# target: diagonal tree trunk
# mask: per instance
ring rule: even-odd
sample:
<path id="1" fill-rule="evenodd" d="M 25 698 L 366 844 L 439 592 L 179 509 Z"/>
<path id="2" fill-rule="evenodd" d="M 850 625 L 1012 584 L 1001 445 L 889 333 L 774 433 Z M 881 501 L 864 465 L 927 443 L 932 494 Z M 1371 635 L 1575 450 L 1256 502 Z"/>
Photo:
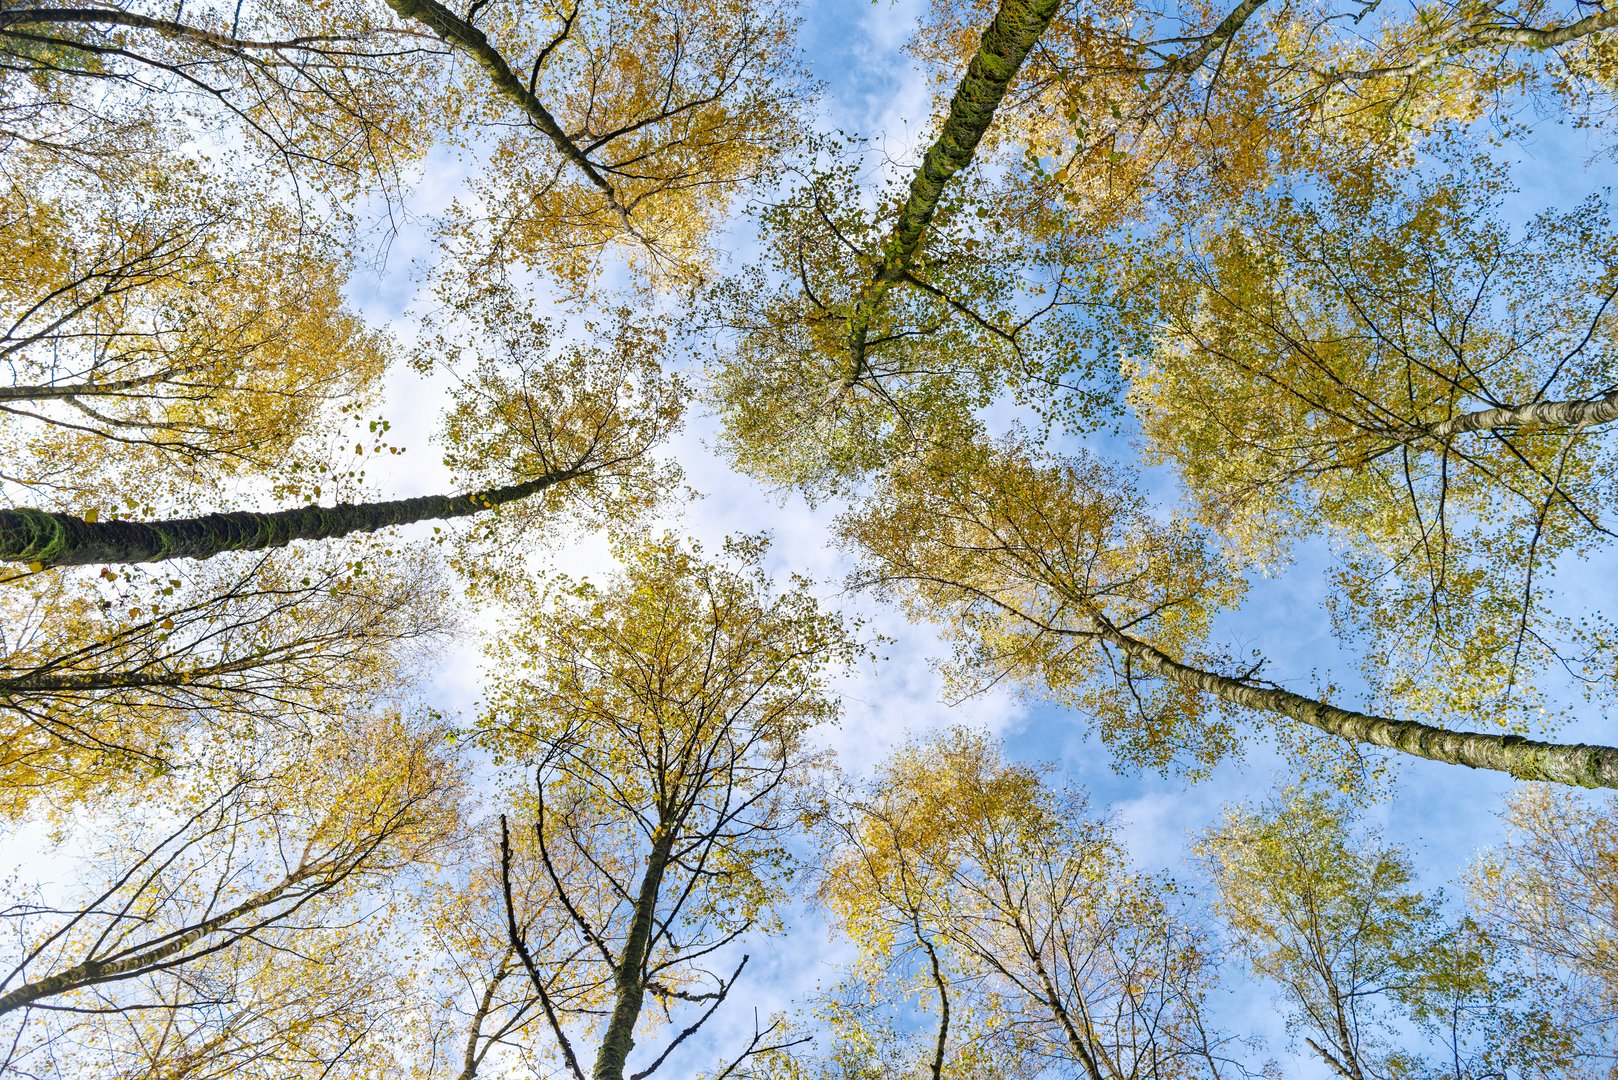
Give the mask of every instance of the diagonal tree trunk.
<path id="1" fill-rule="evenodd" d="M 1459 415 L 1448 420 L 1416 428 L 1414 434 L 1442 440 L 1458 434 L 1505 429 L 1538 428 L 1551 430 L 1580 428 L 1605 424 L 1618 418 L 1618 391 L 1597 398 L 1538 402 L 1524 405 L 1496 407 Z"/>
<path id="2" fill-rule="evenodd" d="M 521 109 L 530 122 L 602 193 L 609 207 L 631 235 L 641 242 L 651 246 L 636 228 L 614 185 L 566 133 L 552 114 L 515 72 L 507 60 L 478 27 L 435 0 L 385 0 L 400 17 L 428 26 L 445 41 L 470 58 L 484 70 L 499 93 Z"/>
<path id="3" fill-rule="evenodd" d="M 1048 26 L 1061 0 L 1003 0 L 958 86 L 941 130 L 912 180 L 907 198 L 883 246 L 883 261 L 859 297 L 849 318 L 849 363 L 839 389 L 849 390 L 863 374 L 866 348 L 873 318 L 889 288 L 902 280 L 937 209 L 945 184 L 970 162 L 1010 84 L 1036 41 Z"/>
<path id="4" fill-rule="evenodd" d="M 123 379 L 52 384 L 18 385 L 0 388 L 0 401 L 34 401 L 71 399 L 79 397 L 114 396 L 137 396 L 128 393 L 187 372 L 185 368 L 177 367 L 145 375 Z"/>
<path id="5" fill-rule="evenodd" d="M 911 181 L 909 193 L 882 248 L 883 261 L 857 299 L 849 319 L 849 363 L 833 395 L 848 391 L 864 373 L 866 352 L 873 318 L 889 288 L 905 279 L 908 268 L 920 248 L 922 236 L 932 220 L 947 182 L 970 162 L 1017 72 L 1061 5 L 1059 0 L 1003 0 L 958 86 L 940 133 Z M 1196 70 L 1219 48 L 1231 40 L 1266 0 L 1244 0 L 1196 47 L 1170 61 L 1158 70 L 1171 75 L 1186 75 Z"/>
<path id="6" fill-rule="evenodd" d="M 269 512 L 227 512 L 163 521 L 118 521 L 94 522 L 70 515 L 30 509 L 0 510 L 0 561 L 23 562 L 39 568 L 107 563 L 155 562 L 181 558 L 204 559 L 223 552 L 258 550 L 284 546 L 294 541 L 329 539 L 421 521 L 464 517 L 527 498 L 565 480 L 583 475 L 588 469 L 572 468 L 549 473 L 523 483 L 457 495 L 439 495 L 366 503 L 345 503 L 330 507 L 312 506 Z"/>
<path id="7" fill-rule="evenodd" d="M 160 967 L 195 944 L 227 928 L 238 919 L 249 917 L 274 903 L 290 890 L 312 875 L 310 870 L 303 868 L 266 891 L 257 894 L 221 913 L 166 937 L 101 958 L 91 958 L 20 986 L 0 996 L 0 1015 L 28 1006 L 45 999 L 83 988 L 134 977 Z M 245 937 L 245 931 L 227 931 Z"/>
<path id="8" fill-rule="evenodd" d="M 1452 730 L 1407 720 L 1402 721 L 1344 709 L 1276 687 L 1268 687 L 1183 664 L 1148 643 L 1124 633 L 1099 614 L 1091 612 L 1093 635 L 1117 648 L 1144 669 L 1161 678 L 1247 708 L 1284 715 L 1337 736 L 1441 762 L 1504 772 L 1520 779 L 1589 787 L 1618 788 L 1618 747 L 1581 744 L 1555 744 L 1521 737 Z"/>

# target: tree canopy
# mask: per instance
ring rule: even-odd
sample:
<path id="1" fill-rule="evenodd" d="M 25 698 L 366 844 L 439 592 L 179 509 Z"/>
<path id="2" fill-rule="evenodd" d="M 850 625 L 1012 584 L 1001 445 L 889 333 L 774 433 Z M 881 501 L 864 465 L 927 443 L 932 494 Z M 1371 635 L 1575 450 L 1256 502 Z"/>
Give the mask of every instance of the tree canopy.
<path id="1" fill-rule="evenodd" d="M 0 1073 L 123 1077 L 1014 1077 L 1601 1077 L 1618 1063 L 1614 804 L 1581 789 L 1618 789 L 1618 631 L 1609 618 L 1618 386 L 1618 239 L 1603 178 L 1618 150 L 1618 9 L 1584 0 L 941 0 L 917 5 L 759 0 L 28 1 L 0 8 L 0 819 L 5 834 Z"/>

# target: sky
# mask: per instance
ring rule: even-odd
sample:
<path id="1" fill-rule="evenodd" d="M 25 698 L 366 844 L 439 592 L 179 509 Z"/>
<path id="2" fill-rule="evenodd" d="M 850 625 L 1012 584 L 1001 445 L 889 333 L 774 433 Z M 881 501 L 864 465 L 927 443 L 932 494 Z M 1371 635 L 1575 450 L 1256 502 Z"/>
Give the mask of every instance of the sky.
<path id="1" fill-rule="evenodd" d="M 715 452 L 713 418 L 695 412 L 669 448 L 701 495 L 666 522 L 715 552 L 726 535 L 768 529 L 775 541 L 767 564 L 774 574 L 810 574 L 827 604 L 867 617 L 874 631 L 893 637 L 882 662 L 851 674 L 843 688 L 846 720 L 826 738 L 848 767 L 870 766 L 905 737 L 956 723 L 986 728 L 1002 737 L 1015 760 L 1053 762 L 1057 777 L 1088 789 L 1094 808 L 1112 818 L 1132 855 L 1147 869 L 1195 880 L 1190 845 L 1228 803 L 1263 800 L 1288 782 L 1288 763 L 1262 740 L 1240 761 L 1221 764 L 1206 781 L 1117 772 L 1080 714 L 998 689 L 954 706 L 944 701 L 934 663 L 947 652 L 933 627 L 909 624 L 895 612 L 842 588 L 849 565 L 829 542 L 831 510 L 767 492 L 730 470 Z M 931 89 L 902 49 L 924 6 L 915 1 L 809 0 L 800 39 L 810 69 L 825 85 L 820 126 L 864 134 L 895 169 L 913 165 L 934 117 Z M 1426 889 L 1456 882 L 1479 852 L 1502 838 L 1499 810 L 1515 783 L 1504 776 L 1414 760 L 1390 761 L 1389 783 L 1365 817 L 1390 840 L 1410 848 Z M 1323 608 L 1330 551 L 1319 541 L 1302 547 L 1296 560 L 1216 624 L 1214 640 L 1260 651 L 1270 659 L 1267 676 L 1283 685 L 1306 690 L 1313 672 L 1332 667 L 1350 704 L 1358 687 L 1352 660 L 1334 644 Z M 430 437 L 438 424 L 442 388 L 400 367 L 392 373 L 382 413 L 394 424 L 390 436 L 408 452 L 369 477 L 379 491 L 393 498 L 446 490 L 451 480 Z M 788 937 L 756 953 L 746 987 L 763 1013 L 800 1001 L 849 959 L 848 947 L 830 939 L 812 910 L 799 909 Z M 1589 193 L 1600 174 L 1586 133 L 1553 128 L 1512 150 L 1524 214 L 1538 205 L 1567 205 Z M 383 270 L 356 274 L 351 299 L 372 320 L 409 341 L 411 305 L 421 303 L 421 269 L 433 257 L 424 231 L 408 226 L 391 239 Z M 1271 1058 L 1298 1080 L 1332 1075 L 1287 1033 L 1273 995 L 1232 960 L 1215 1016 L 1231 1028 L 1263 1037 L 1267 1046 L 1252 1064 Z M 481 660 L 475 643 L 466 642 L 432 676 L 436 703 L 474 716 Z M 476 164 L 440 152 L 429 165 L 411 203 L 427 215 L 456 195 Z M 555 563 L 574 575 L 605 572 L 612 564 L 600 537 L 578 537 L 555 552 Z M 1605 598 L 1612 591 L 1611 565 L 1600 563 L 1563 569 L 1587 594 Z M 744 1038 L 753 1020 L 742 1006 L 722 1012 L 709 1044 Z M 1613 741 L 1612 726 L 1592 709 L 1564 733 L 1569 740 Z M 724 243 L 738 266 L 747 260 L 750 228 L 739 222 Z M 1173 492 L 1172 478 L 1163 476 L 1159 490 Z"/>

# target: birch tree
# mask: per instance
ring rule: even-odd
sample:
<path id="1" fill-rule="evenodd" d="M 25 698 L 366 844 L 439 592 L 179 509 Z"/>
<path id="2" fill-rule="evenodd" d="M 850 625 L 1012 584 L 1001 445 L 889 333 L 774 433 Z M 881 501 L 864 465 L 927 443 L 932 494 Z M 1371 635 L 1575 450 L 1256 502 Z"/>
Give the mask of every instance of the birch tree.
<path id="1" fill-rule="evenodd" d="M 840 705 L 826 683 L 834 668 L 853 659 L 854 643 L 836 618 L 821 611 L 802 580 L 773 595 L 762 575 L 763 542 L 745 539 L 730 546 L 731 566 L 710 564 L 669 538 L 626 548 L 624 573 L 605 587 L 564 581 L 505 647 L 502 665 L 512 672 L 494 686 L 482 736 L 503 758 L 532 768 L 536 777 L 527 814 L 552 903 L 565 913 L 566 938 L 556 946 L 580 957 L 574 979 L 597 980 L 610 991 L 600 1020 L 587 1026 L 570 1025 L 553 1000 L 525 921 L 534 917 L 510 886 L 514 849 L 504 821 L 500 838 L 511 942 L 532 982 L 564 1069 L 574 1077 L 621 1080 L 656 1008 L 672 1024 L 675 1009 L 685 1014 L 680 1031 L 636 1055 L 638 1076 L 660 1069 L 730 996 L 749 960 L 735 955 L 749 938 L 776 927 L 774 912 L 794 867 L 785 838 L 796 823 L 792 795 L 813 762 L 806 740 L 812 728 L 835 721 Z M 740 1058 L 770 1050 L 773 1027 L 760 1026 Z"/>
<path id="2" fill-rule="evenodd" d="M 1449 918 L 1439 897 L 1416 890 L 1409 854 L 1357 831 L 1348 802 L 1294 789 L 1258 809 L 1236 808 L 1202 841 L 1201 851 L 1218 890 L 1220 914 L 1255 972 L 1276 983 L 1305 1045 L 1337 1075 L 1348 1078 L 1440 1076 L 1569 1076 L 1573 1033 L 1550 988 L 1511 965 L 1512 957 L 1474 926 Z M 1411 1025 L 1430 1041 L 1428 1047 L 1412 1046 L 1405 1032 Z"/>
<path id="3" fill-rule="evenodd" d="M 0 52 L 7 103 L 0 115 L 10 161 L 27 160 L 51 172 L 62 167 L 108 180 L 129 179 L 128 162 L 184 142 L 177 131 L 234 144 L 253 162 L 273 168 L 299 203 L 314 210 L 313 196 L 325 193 L 336 199 L 319 209 L 338 210 L 343 199 L 380 187 L 398 194 L 402 169 L 427 149 L 435 129 L 431 90 L 441 87 L 439 48 L 428 35 L 399 27 L 382 6 L 360 1 L 306 5 L 260 3 L 191 5 L 181 10 L 135 2 L 61 6 L 25 5 L 9 8 L 0 22 Z"/>
<path id="4" fill-rule="evenodd" d="M 996 445 L 970 440 L 938 449 L 889 472 L 876 498 L 844 521 L 844 533 L 865 563 L 856 580 L 893 594 L 918 614 L 942 611 L 950 616 L 946 631 L 958 642 L 956 670 L 968 687 L 1008 676 L 1029 689 L 1080 706 L 1096 718 L 1100 734 L 1133 765 L 1203 767 L 1239 747 L 1242 737 L 1231 721 L 1245 711 L 1277 715 L 1340 738 L 1452 764 L 1500 770 L 1522 778 L 1593 787 L 1618 787 L 1618 751 L 1611 747 L 1553 743 L 1361 712 L 1274 685 L 1262 677 L 1262 659 L 1232 657 L 1207 642 L 1208 618 L 1239 595 L 1241 580 L 1196 530 L 1152 518 L 1140 497 L 1116 471 L 1086 456 L 1047 458 L 1013 442 Z"/>
<path id="5" fill-rule="evenodd" d="M 1524 966 L 1549 987 L 1547 998 L 1558 1002 L 1577 1033 L 1576 1049 L 1582 1067 L 1598 1072 L 1609 1070 L 1618 1054 L 1618 986 L 1611 957 L 1618 946 L 1618 898 L 1614 892 L 1610 869 L 1618 853 L 1609 800 L 1576 799 L 1556 790 L 1536 787 L 1517 793 L 1503 814 L 1510 829 L 1503 844 L 1484 853 L 1470 870 L 1469 881 L 1474 915 L 1490 934 L 1520 950 Z"/>
<path id="6" fill-rule="evenodd" d="M 1109 826 L 1091 815 L 1081 793 L 1051 787 L 1038 770 L 1006 762 L 988 737 L 957 729 L 902 748 L 881 765 L 873 779 L 833 806 L 823 897 L 860 948 L 863 962 L 851 981 L 872 983 L 893 1008 L 912 982 L 927 1016 L 924 1052 L 906 1070 L 915 1075 L 1069 1075 L 1095 1079 L 1244 1076 L 1229 1037 L 1216 1030 L 1203 1008 L 1213 981 L 1214 954 L 1168 882 L 1133 870 Z"/>
<path id="7" fill-rule="evenodd" d="M 0 725 L 6 749 L 0 760 L 0 806 L 11 816 L 36 803 L 61 808 L 192 765 L 195 747 L 229 736 L 251 741 L 276 730 L 291 738 L 345 722 L 356 701 L 386 701 L 401 691 L 401 670 L 451 630 L 445 580 L 422 551 L 397 560 L 371 550 L 366 573 L 355 575 L 352 563 L 325 565 L 296 550 L 277 557 L 261 556 L 177 576 L 111 572 L 87 582 L 48 574 L 9 586 L 0 598 L 7 625 L 0 660 Z"/>
<path id="8" fill-rule="evenodd" d="M 661 370 L 659 331 L 620 319 L 603 345 L 571 344 L 552 349 L 546 325 L 507 290 L 490 290 L 467 315 L 470 325 L 437 342 L 443 352 L 459 355 L 477 350 L 464 387 L 448 416 L 448 460 L 465 475 L 469 488 L 458 494 L 293 507 L 274 511 L 227 511 L 171 520 L 110 520 L 32 509 L 0 510 L 0 559 L 29 564 L 32 568 L 208 558 L 225 551 L 257 551 L 302 541 L 331 539 L 423 521 L 448 521 L 508 508 L 518 524 L 534 525 L 538 516 L 515 514 L 519 503 L 554 517 L 573 508 L 616 514 L 644 504 L 667 487 L 669 472 L 649 455 L 678 423 L 684 406 L 680 380 Z"/>
<path id="9" fill-rule="evenodd" d="M 265 1040 L 283 1054 L 297 1054 L 297 1041 L 329 1024 L 364 1037 L 369 1010 L 390 1008 L 353 984 L 342 946 L 346 938 L 362 959 L 365 930 L 348 933 L 391 876 L 408 867 L 429 865 L 456 832 L 462 788 L 435 726 L 386 715 L 356 715 L 343 727 L 293 746 L 220 740 L 203 767 L 178 772 L 166 788 L 144 786 L 133 805 L 115 800 L 77 817 L 88 829 L 81 868 L 67 881 L 44 881 L 6 907 L 10 953 L 0 990 L 0 1015 L 13 1033 L 6 1041 L 12 1067 L 32 1067 L 79 1044 L 127 1069 L 160 1044 L 174 1053 L 155 1067 L 226 1069 L 230 1061 L 252 1068 Z M 90 1030 L 65 1036 L 51 1029 L 55 1017 L 83 1018 Z M 342 1039 L 324 1044 L 344 1056 Z"/>
<path id="10" fill-rule="evenodd" d="M 1377 691 L 1413 714 L 1537 712 L 1548 704 L 1535 687 L 1540 672 L 1564 668 L 1598 686 L 1610 664 L 1610 630 L 1599 613 L 1570 614 L 1551 583 L 1557 558 L 1599 551 L 1610 535 L 1604 485 L 1612 467 L 1606 370 L 1616 324 L 1611 309 L 1618 250 L 1602 198 L 1510 228 L 1489 209 L 1508 194 L 1492 171 L 1464 165 L 1440 177 L 1340 175 L 1318 201 L 1256 202 L 1244 225 L 1196 242 L 1182 259 L 1146 257 L 1158 296 L 1147 304 L 1151 328 L 1134 364 L 1132 396 L 1155 460 L 1173 462 L 1186 480 L 1202 519 L 1228 539 L 1237 555 L 1260 565 L 1284 562 L 1295 542 L 1325 529 L 1342 552 L 1334 573 L 1334 609 L 1342 635 L 1364 641 L 1367 673 Z"/>
<path id="11" fill-rule="evenodd" d="M 11 377 L 0 389 L 0 438 L 8 456 L 3 478 L 14 495 L 61 507 L 105 505 L 107 491 L 142 491 L 144 504 L 194 501 L 198 491 L 240 477 L 283 471 L 318 433 L 345 414 L 358 418 L 369 404 L 391 354 L 384 336 L 364 326 L 342 299 L 348 273 L 334 239 L 301 227 L 296 215 L 249 181 L 225 185 L 180 155 L 164 154 L 150 164 L 144 185 L 10 181 L 0 197 L 9 242 L 0 261 L 0 351 Z"/>
<path id="12" fill-rule="evenodd" d="M 882 199 L 875 217 L 862 209 L 851 178 L 860 162 L 807 163 L 802 190 L 773 207 L 765 223 L 779 285 L 760 272 L 739 278 L 717 292 L 713 321 L 733 334 L 717 366 L 713 395 L 727 426 L 727 443 L 737 463 L 768 480 L 818 491 L 835 490 L 901 452 L 913 429 L 945 428 L 963 419 L 1008 377 L 1032 376 L 1060 380 L 1061 364 L 1043 359 L 1032 341 L 1038 316 L 1062 311 L 1076 303 L 1061 257 L 1018 242 L 1025 231 L 989 210 L 996 201 L 980 186 L 959 197 L 968 167 L 1012 82 L 1059 6 L 1052 0 L 1006 0 L 986 23 L 923 163 Z M 1021 319 L 999 308 L 1022 275 L 1052 295 L 1033 318 Z M 1002 225 L 1011 249 L 978 238 L 999 233 Z"/>
<path id="13" fill-rule="evenodd" d="M 548 270 L 575 296 L 587 290 L 609 248 L 636 262 L 655 280 L 690 283 L 701 279 L 712 259 L 706 235 L 740 187 L 757 176 L 795 129 L 797 107 L 808 94 L 791 54 L 789 17 L 773 3 L 748 0 L 700 0 L 622 5 L 529 3 L 506 0 L 471 4 L 463 11 L 435 0 L 387 0 L 406 25 L 430 31 L 467 63 L 467 78 L 453 98 L 453 115 L 474 122 L 495 147 L 493 166 L 479 183 L 486 214 L 462 217 L 452 228 L 470 241 L 496 280 L 512 262 L 528 262 Z"/>

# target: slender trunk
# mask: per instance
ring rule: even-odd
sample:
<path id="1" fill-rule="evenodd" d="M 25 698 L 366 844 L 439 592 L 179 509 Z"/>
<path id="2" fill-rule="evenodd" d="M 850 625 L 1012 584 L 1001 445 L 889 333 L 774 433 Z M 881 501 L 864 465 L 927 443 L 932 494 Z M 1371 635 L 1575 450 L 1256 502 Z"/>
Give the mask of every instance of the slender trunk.
<path id="1" fill-rule="evenodd" d="M 73 399 L 79 397 L 120 396 L 129 391 L 152 385 L 182 373 L 177 369 L 134 378 L 97 382 L 19 385 L 0 387 L 0 401 L 35 401 Z"/>
<path id="2" fill-rule="evenodd" d="M 1083 1066 L 1088 1080 L 1106 1080 L 1101 1070 L 1090 1041 L 1080 1033 L 1062 999 L 1044 963 L 1040 951 L 1027 929 L 1018 922 L 1017 927 L 1018 935 L 1024 946 L 1025 955 L 1029 958 L 1046 996 L 1045 1003 L 1062 1028 L 1069 1045 Z M 1086 1032 L 1093 1036 L 1093 1030 L 1087 1019 L 1085 1023 Z"/>
<path id="3" fill-rule="evenodd" d="M 1472 49 L 1496 45 L 1521 45 L 1540 50 L 1553 48 L 1618 26 L 1618 7 L 1596 12 L 1572 23 L 1542 28 L 1502 25 L 1482 26 L 1473 32 L 1442 46 L 1407 64 L 1358 70 L 1323 73 L 1320 78 L 1328 85 L 1381 78 L 1409 77 L 1429 69 L 1452 57 Z"/>
<path id="4" fill-rule="evenodd" d="M 1471 38 L 1479 44 L 1521 44 L 1540 49 L 1554 48 L 1593 34 L 1618 27 L 1618 9 L 1609 9 L 1594 13 L 1574 22 L 1555 27 L 1539 28 L 1508 26 L 1492 26 L 1483 28 Z"/>
<path id="5" fill-rule="evenodd" d="M 1306 1044 L 1325 1060 L 1337 1074 L 1347 1080 L 1363 1080 L 1356 1070 L 1352 1071 L 1326 1049 L 1317 1043 L 1311 1038 L 1305 1038 Z"/>
<path id="6" fill-rule="evenodd" d="M 1195 48 L 1164 65 L 1163 71 L 1173 74 L 1189 74 L 1201 66 L 1215 52 L 1231 40 L 1241 29 L 1252 15 L 1267 0 L 1244 0 Z"/>
<path id="7" fill-rule="evenodd" d="M 90 692 L 104 690 L 153 688 L 164 687 L 173 688 L 189 685 L 211 674 L 218 674 L 217 669 L 203 672 L 165 672 L 149 675 L 126 672 L 103 672 L 32 675 L 0 680 L 0 701 L 14 695 L 32 694 Z"/>
<path id="8" fill-rule="evenodd" d="M 478 1045 L 484 1023 L 492 1010 L 495 996 L 500 985 L 508 973 L 508 965 L 514 957 L 515 947 L 509 944 L 496 969 L 492 974 L 469 1024 L 469 1031 L 463 1057 L 463 1068 L 456 1080 L 475 1080 L 483 1055 L 478 1052 Z"/>
<path id="9" fill-rule="evenodd" d="M 634 1028 L 640 1016 L 645 993 L 644 967 L 654 926 L 656 908 L 674 841 L 674 829 L 668 828 L 654 843 L 637 897 L 628 935 L 615 972 L 615 1001 L 592 1074 L 594 1080 L 623 1080 L 628 1055 L 634 1046 Z"/>
<path id="10" fill-rule="evenodd" d="M 1345 1073 L 1350 1080 L 1366 1080 L 1359 1066 L 1356 1043 L 1350 1028 L 1343 997 L 1338 988 L 1329 966 L 1324 966 L 1322 970 L 1332 1008 L 1338 1046 L 1342 1049 L 1344 1055 L 1342 1059 L 1335 1058 L 1319 1045 L 1310 1040 L 1310 1045 L 1332 1065 Z M 1323 943 L 1317 942 L 1314 947 L 1318 955 L 1324 947 Z"/>
<path id="11" fill-rule="evenodd" d="M 186 670 L 160 670 L 148 672 L 125 671 L 38 673 L 0 679 L 0 700 L 13 695 L 59 693 L 87 693 L 106 690 L 193 687 L 209 679 L 265 667 L 271 662 L 259 657 Z"/>
<path id="12" fill-rule="evenodd" d="M 271 512 L 223 512 L 191 518 L 147 522 L 125 521 L 91 522 L 71 515 L 28 509 L 0 510 L 0 561 L 20 562 L 45 567 L 162 561 L 180 558 L 204 559 L 226 551 L 263 550 L 301 540 L 329 539 L 421 521 L 462 517 L 523 499 L 581 473 L 570 468 L 519 484 L 453 496 L 442 495 L 369 503 L 345 503 L 330 507 L 310 506 Z"/>
<path id="13" fill-rule="evenodd" d="M 921 943 L 929 958 L 932 978 L 938 993 L 940 1004 L 940 1018 L 931 1070 L 934 1080 L 942 1080 L 944 1066 L 946 1061 L 947 1042 L 951 1016 L 947 986 L 936 949 L 921 931 L 918 921 L 913 916 L 912 923 L 917 940 Z"/>
<path id="14" fill-rule="evenodd" d="M 1446 729 L 1412 721 L 1401 721 L 1343 709 L 1283 689 L 1259 686 L 1180 663 L 1149 644 L 1125 634 L 1099 615 L 1091 614 L 1095 635 L 1118 648 L 1143 668 L 1160 677 L 1247 708 L 1281 714 L 1337 736 L 1441 762 L 1506 772 L 1520 779 L 1589 787 L 1618 788 L 1618 748 L 1598 745 L 1546 743 L 1515 735 L 1496 735 Z"/>
<path id="15" fill-rule="evenodd" d="M 66 8 L 24 7 L 0 12 L 0 29 L 13 26 L 40 26 L 56 24 L 79 24 L 97 27 L 119 26 L 152 31 L 164 36 L 202 43 L 225 51 L 252 50 L 315 51 L 323 47 L 353 46 L 355 35 L 316 35 L 279 40 L 259 41 L 244 39 L 171 20 L 155 18 L 132 12 L 109 8 Z"/>
<path id="16" fill-rule="evenodd" d="M 567 134 L 549 111 L 512 69 L 506 59 L 479 28 L 435 0 L 386 0 L 389 7 L 402 17 L 423 24 L 483 68 L 500 94 L 519 107 L 534 126 L 603 193 L 608 206 L 637 240 L 646 242 L 634 228 L 627 209 L 620 201 L 613 185 Z"/>
<path id="17" fill-rule="evenodd" d="M 234 921 L 272 903 L 300 880 L 298 874 L 287 878 L 277 885 L 210 919 L 206 920 L 151 947 L 136 947 L 112 958 L 87 960 L 21 986 L 0 996 L 0 1015 L 67 992 L 135 976 L 177 955 L 195 943 Z"/>
<path id="18" fill-rule="evenodd" d="M 863 373 L 866 348 L 874 315 L 889 288 L 902 280 L 938 207 L 945 184 L 970 161 L 1016 73 L 1060 6 L 1060 0 L 1002 0 L 954 96 L 938 138 L 927 152 L 910 185 L 909 194 L 883 246 L 883 262 L 856 303 L 850 318 L 850 362 L 840 387 L 845 390 L 855 384 Z"/>

